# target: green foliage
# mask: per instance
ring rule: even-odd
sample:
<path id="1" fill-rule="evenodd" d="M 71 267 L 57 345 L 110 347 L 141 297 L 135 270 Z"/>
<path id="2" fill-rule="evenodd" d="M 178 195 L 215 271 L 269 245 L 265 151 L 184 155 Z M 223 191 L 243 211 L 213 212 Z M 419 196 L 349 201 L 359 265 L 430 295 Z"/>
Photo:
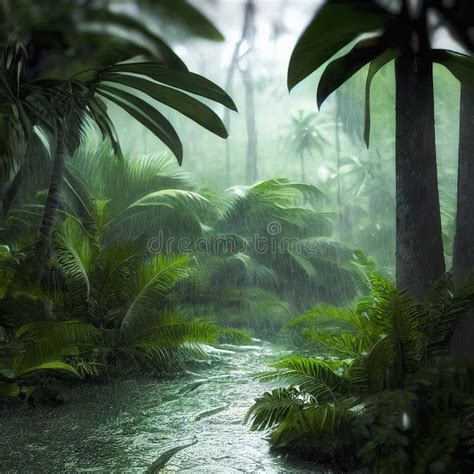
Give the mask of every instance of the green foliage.
<path id="1" fill-rule="evenodd" d="M 83 233 L 67 234 L 67 219 L 58 234 L 59 247 L 49 288 L 35 293 L 25 289 L 20 292 L 12 285 L 8 290 L 2 305 L 4 314 L 2 324 L 7 328 L 7 338 L 1 345 L 2 354 L 1 365 L 9 383 L 2 387 L 2 393 L 17 395 L 16 386 L 31 387 L 32 378 L 39 380 L 44 375 L 66 373 L 77 377 L 92 375 L 119 367 L 124 370 L 147 366 L 161 372 L 175 371 L 188 358 L 205 355 L 198 343 L 214 343 L 220 331 L 214 324 L 204 321 L 190 321 L 167 310 L 167 298 L 176 282 L 187 276 L 191 268 L 188 258 L 156 256 L 152 259 L 120 245 L 102 251 L 92 246 Z M 86 262 L 84 257 L 91 254 L 93 258 Z"/>
<path id="2" fill-rule="evenodd" d="M 248 332 L 269 338 L 274 336 L 293 314 L 292 305 L 299 298 L 301 306 L 310 304 L 291 292 L 325 270 L 325 263 L 353 280 L 346 296 L 362 287 L 365 276 L 350 265 L 358 258 L 353 248 L 319 236 L 330 231 L 331 215 L 323 209 L 324 195 L 312 185 L 284 180 L 268 180 L 249 187 L 228 189 L 222 197 L 201 193 L 186 173 L 179 171 L 168 156 L 157 159 L 151 157 L 116 160 L 110 148 L 102 144 L 97 148 L 81 147 L 68 167 L 60 217 L 53 239 L 54 251 L 49 263 L 49 270 L 39 288 L 26 277 L 24 252 L 35 243 L 35 231 L 41 211 L 34 195 L 23 194 L 12 206 L 4 220 L 0 238 L 9 245 L 2 253 L 3 296 L 1 324 L 7 336 L 2 344 L 2 365 L 9 373 L 2 392 L 40 398 L 48 388 L 42 385 L 47 377 L 88 377 L 115 370 L 121 371 L 147 367 L 162 373 L 179 370 L 188 359 L 206 357 L 202 344 L 222 343 L 243 344 L 251 342 Z M 178 244 L 184 236 L 192 243 L 199 237 L 212 244 L 223 238 L 230 239 L 234 246 L 182 251 Z M 292 237 L 294 246 L 280 249 L 258 249 L 252 240 L 259 233 L 278 242 Z M 311 301 L 324 299 L 324 295 L 307 293 Z M 277 222 L 276 234 L 268 225 Z M 267 223 L 269 214 L 276 220 Z"/>
<path id="3" fill-rule="evenodd" d="M 291 57 L 288 75 L 288 85 L 290 89 L 329 60 L 336 53 L 363 33 L 377 30 L 385 26 L 387 20 L 384 10 L 371 1 L 348 1 L 343 2 L 333 1 L 326 2 L 306 29 L 296 45 Z"/>
<path id="4" fill-rule="evenodd" d="M 291 56 L 288 73 L 288 86 L 290 90 L 308 76 L 329 61 L 320 79 L 317 92 L 317 102 L 319 108 L 327 97 L 365 66 L 370 65 L 365 84 L 365 124 L 364 137 L 368 147 L 370 135 L 370 92 L 373 79 L 384 65 L 403 54 L 414 53 L 428 56 L 430 61 L 441 64 L 448 68 L 457 79 L 471 88 L 474 84 L 472 73 L 472 57 L 443 50 L 431 50 L 431 40 L 424 24 L 427 20 L 428 11 L 436 12 L 440 19 L 454 34 L 456 40 L 465 48 L 472 51 L 473 43 L 467 32 L 468 25 L 456 17 L 467 7 L 456 4 L 447 6 L 441 1 L 424 2 L 416 19 L 407 4 L 402 2 L 397 13 L 373 0 L 364 1 L 356 0 L 327 0 L 318 11 L 299 39 Z M 351 50 L 334 59 L 335 55 L 343 51 L 356 40 L 358 40 Z M 411 41 L 415 35 L 418 39 L 418 46 L 414 48 Z"/>
<path id="5" fill-rule="evenodd" d="M 252 338 L 248 334 L 243 331 L 236 329 L 231 328 L 221 329 L 218 340 L 219 343 L 236 345 L 237 344 L 244 344 L 252 342 Z"/>
<path id="6" fill-rule="evenodd" d="M 188 33 L 212 39 L 223 40 L 222 36 L 203 14 L 186 2 L 161 2 L 159 7 L 152 2 L 135 2 L 136 10 L 118 11 L 101 2 L 85 3 L 76 0 L 55 2 L 53 11 L 48 3 L 36 3 L 26 0 L 15 2 L 8 0 L 0 7 L 4 32 L 0 46 L 0 75 L 2 79 L 2 120 L 0 133 L 2 146 L 2 167 L 0 179 L 8 187 L 3 209 L 8 210 L 13 199 L 18 195 L 33 172 L 49 172 L 49 166 L 63 142 L 69 155 L 74 153 L 92 124 L 101 132 L 103 138 L 111 142 L 115 155 L 122 157 L 120 143 L 105 98 L 123 109 L 167 145 L 181 164 L 183 155 L 183 147 L 175 130 L 154 103 L 142 99 L 143 94 L 182 113 L 219 136 L 228 137 L 220 118 L 206 105 L 187 93 L 195 94 L 237 110 L 232 100 L 220 87 L 205 78 L 189 72 L 186 66 L 163 39 L 163 18 L 187 28 Z M 154 23 L 154 29 L 142 19 L 146 17 Z M 58 183 L 63 182 L 63 176 L 58 176 Z"/>
<path id="7" fill-rule="evenodd" d="M 359 299 L 352 307 L 340 308 L 322 305 L 289 323 L 289 329 L 299 335 L 296 339 L 309 354 L 323 353 L 325 357 L 305 356 L 287 357 L 273 364 L 275 370 L 258 376 L 263 382 L 280 385 L 256 400 L 246 417 L 254 430 L 270 429 L 272 445 L 309 456 L 334 467 L 351 469 L 362 465 L 369 466 L 372 472 L 426 472 L 431 469 L 447 472 L 472 468 L 472 446 L 474 431 L 471 415 L 474 405 L 474 370 L 469 363 L 454 360 L 449 357 L 449 343 L 458 321 L 474 304 L 474 288 L 471 282 L 455 287 L 448 277 L 435 285 L 425 301 L 414 301 L 383 277 L 375 276 L 371 279 L 372 291 L 370 296 Z"/>

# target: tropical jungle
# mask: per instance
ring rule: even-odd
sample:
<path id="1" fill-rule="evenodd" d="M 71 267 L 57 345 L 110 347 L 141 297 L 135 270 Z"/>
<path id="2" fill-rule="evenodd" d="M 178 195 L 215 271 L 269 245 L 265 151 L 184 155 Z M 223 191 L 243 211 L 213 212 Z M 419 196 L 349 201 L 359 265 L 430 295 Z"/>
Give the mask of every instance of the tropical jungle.
<path id="1" fill-rule="evenodd" d="M 464 0 L 0 0 L 0 473 L 159 473 L 474 473 L 474 2 Z"/>

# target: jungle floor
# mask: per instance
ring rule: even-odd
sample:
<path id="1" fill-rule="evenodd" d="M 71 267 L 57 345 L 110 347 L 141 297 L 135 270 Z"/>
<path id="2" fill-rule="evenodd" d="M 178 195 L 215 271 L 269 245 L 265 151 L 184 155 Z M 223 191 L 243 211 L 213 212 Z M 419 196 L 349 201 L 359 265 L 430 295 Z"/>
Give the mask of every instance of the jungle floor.
<path id="1" fill-rule="evenodd" d="M 65 404 L 55 408 L 38 407 L 32 408 L 25 404 L 4 406 L 0 412 L 0 473 L 126 472 L 139 473 L 147 471 L 197 473 L 235 473 L 239 472 L 294 473 L 323 472 L 313 463 L 298 462 L 270 451 L 264 434 L 250 431 L 241 421 L 256 396 L 262 393 L 264 387 L 251 376 L 266 369 L 266 364 L 280 352 L 269 344 L 258 346 L 230 347 L 219 353 L 219 362 L 192 372 L 185 376 L 168 380 L 159 380 L 150 375 L 117 377 L 98 383 L 81 385 L 64 394 Z"/>

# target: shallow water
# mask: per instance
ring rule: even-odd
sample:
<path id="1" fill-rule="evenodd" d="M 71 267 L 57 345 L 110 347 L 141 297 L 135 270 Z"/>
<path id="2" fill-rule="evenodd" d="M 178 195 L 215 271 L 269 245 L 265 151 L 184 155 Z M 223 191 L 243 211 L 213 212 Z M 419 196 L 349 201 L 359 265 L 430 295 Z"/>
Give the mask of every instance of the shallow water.
<path id="1" fill-rule="evenodd" d="M 270 452 L 264 434 L 252 432 L 242 424 L 243 416 L 255 397 L 262 393 L 264 386 L 250 377 L 253 373 L 264 370 L 268 361 L 275 357 L 275 349 L 267 344 L 236 349 L 219 355 L 221 362 L 183 377 L 165 381 L 148 376 L 133 376 L 92 385 L 82 385 L 64 396 L 66 403 L 58 408 L 30 408 L 25 405 L 3 407 L 0 413 L 0 472 L 41 473 L 86 472 L 143 472 L 162 454 L 174 447 L 196 441 L 193 445 L 181 451 L 171 458 L 162 472 L 205 473 L 261 472 L 276 473 L 298 473 L 321 472 L 315 464 L 297 462 Z"/>

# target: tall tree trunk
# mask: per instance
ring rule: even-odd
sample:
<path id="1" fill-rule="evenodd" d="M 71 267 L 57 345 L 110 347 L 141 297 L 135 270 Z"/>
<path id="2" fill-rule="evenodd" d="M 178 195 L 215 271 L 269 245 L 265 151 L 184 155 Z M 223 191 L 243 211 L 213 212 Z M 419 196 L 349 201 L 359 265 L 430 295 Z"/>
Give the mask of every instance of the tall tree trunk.
<path id="1" fill-rule="evenodd" d="M 474 92 L 466 87 L 461 85 L 458 170 L 456 228 L 455 232 L 453 254 L 453 271 L 456 282 L 460 282 L 474 272 L 474 243 L 473 239 L 474 233 L 474 149 Z M 473 336 L 474 332 L 474 314 L 471 310 L 461 321 L 455 331 L 451 341 L 451 352 L 453 356 L 474 357 L 474 352 Z"/>
<path id="2" fill-rule="evenodd" d="M 247 139 L 246 180 L 247 184 L 253 184 L 257 179 L 257 134 L 255 112 L 254 87 L 250 63 L 250 61 L 247 57 L 247 63 L 244 68 L 241 63 L 242 55 L 239 60 L 238 66 L 241 73 L 245 94 L 245 107 L 246 117 Z M 243 54 L 248 56 L 254 47 L 255 35 L 255 6 L 252 0 L 248 0 L 245 7 L 245 15 L 243 32 L 242 37 L 248 44 L 248 50 Z"/>
<path id="3" fill-rule="evenodd" d="M 246 27 L 244 24 L 242 36 L 238 42 L 236 43 L 228 71 L 224 89 L 228 94 L 232 94 L 232 88 L 235 71 L 238 65 L 240 49 L 245 36 Z M 229 138 L 225 142 L 225 163 L 227 186 L 231 186 L 231 160 Z M 224 107 L 223 120 L 224 125 L 228 133 L 230 134 L 231 117 L 229 108 Z"/>
<path id="4" fill-rule="evenodd" d="M 430 286 L 445 270 L 441 227 L 436 158 L 432 62 L 424 55 L 404 53 L 396 61 L 396 241 L 396 263 L 397 285 L 402 288 L 406 288 L 412 296 L 421 298 L 425 296 Z"/>
<path id="5" fill-rule="evenodd" d="M 257 180 L 257 135 L 255 122 L 254 89 L 251 73 L 249 69 L 241 66 L 240 62 L 244 57 L 249 55 L 254 46 L 255 34 L 255 24 L 254 20 L 255 12 L 255 6 L 252 0 L 247 0 L 244 10 L 244 19 L 241 37 L 236 44 L 229 67 L 226 81 L 225 90 L 230 94 L 236 67 L 240 70 L 243 82 L 245 94 L 246 112 L 246 123 L 248 139 L 247 144 L 246 180 L 249 184 Z M 226 139 L 226 169 L 227 179 L 230 184 L 231 165 L 230 146 Z M 230 128 L 230 112 L 228 108 L 224 108 L 223 122 L 228 132 Z M 241 48 L 244 43 L 248 44 L 248 49 L 241 53 Z"/>
<path id="6" fill-rule="evenodd" d="M 470 273 L 474 271 L 474 243 L 473 239 L 474 235 L 474 92 L 464 86 L 461 87 L 459 145 L 456 225 L 454 242 L 453 257 L 453 269 L 456 279 L 461 279 L 466 277 Z"/>
<path id="7" fill-rule="evenodd" d="M 35 250 L 35 265 L 37 269 L 37 279 L 39 280 L 43 274 L 52 248 L 52 240 L 53 234 L 57 220 L 60 196 L 63 186 L 67 153 L 67 149 L 64 139 L 64 135 L 61 130 L 58 135 L 55 153 L 52 166 L 49 188 L 47 197 L 43 212 L 42 221 L 39 230 L 37 244 Z"/>

